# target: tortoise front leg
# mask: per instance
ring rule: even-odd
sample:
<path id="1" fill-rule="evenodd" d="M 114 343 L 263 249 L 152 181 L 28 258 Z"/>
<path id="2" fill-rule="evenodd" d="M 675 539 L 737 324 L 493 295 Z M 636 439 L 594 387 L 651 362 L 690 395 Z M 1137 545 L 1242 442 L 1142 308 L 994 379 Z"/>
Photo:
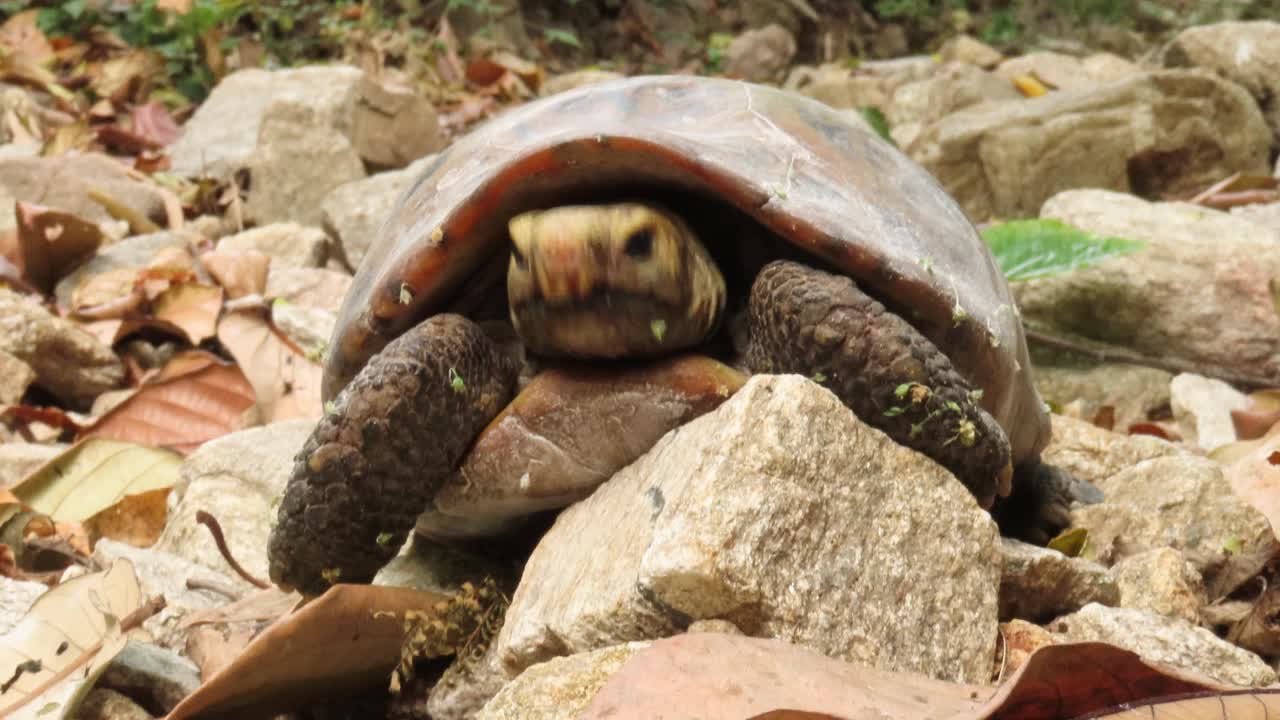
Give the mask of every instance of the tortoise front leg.
<path id="1" fill-rule="evenodd" d="M 276 584 L 317 595 L 335 582 L 367 582 L 395 554 L 447 475 L 455 468 L 473 439 L 510 399 L 519 368 L 515 359 L 500 349 L 475 323 L 459 315 L 441 314 L 428 319 L 385 346 L 337 396 L 297 456 L 269 542 L 270 576 Z"/>
<path id="2" fill-rule="evenodd" d="M 741 354 L 745 365 L 752 373 L 794 373 L 808 376 L 828 388 L 863 421 L 885 432 L 895 441 L 928 455 L 953 473 L 988 508 L 999 492 L 1007 495 L 1011 472 L 1009 443 L 1003 429 L 979 404 L 980 396 L 954 368 L 948 357 L 911 325 L 860 290 L 850 278 L 817 270 L 796 262 L 782 260 L 769 263 L 756 276 L 749 301 L 746 346 Z"/>

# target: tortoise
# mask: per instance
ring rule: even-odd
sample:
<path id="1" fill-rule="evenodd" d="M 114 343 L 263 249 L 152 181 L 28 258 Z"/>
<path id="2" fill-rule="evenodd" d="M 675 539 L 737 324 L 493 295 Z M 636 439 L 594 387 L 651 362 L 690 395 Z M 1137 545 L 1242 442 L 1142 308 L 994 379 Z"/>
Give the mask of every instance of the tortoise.
<path id="1" fill-rule="evenodd" d="M 1070 476 L 1038 459 L 1050 436 L 1050 417 L 1032 382 L 1026 342 L 1007 282 L 968 218 L 932 177 L 858 119 L 798 94 L 742 81 L 694 76 L 640 76 L 575 89 L 507 110 L 454 143 L 404 192 L 363 262 L 340 311 L 324 369 L 325 414 L 297 457 L 269 543 L 271 577 L 281 586 L 319 593 L 332 582 L 364 582 L 394 555 L 444 479 L 458 465 L 475 437 L 512 397 L 523 368 L 541 361 L 640 362 L 682 352 L 709 353 L 749 373 L 799 373 L 825 385 L 863 420 L 947 467 L 996 518 L 1003 532 L 1042 542 L 1065 525 Z"/>

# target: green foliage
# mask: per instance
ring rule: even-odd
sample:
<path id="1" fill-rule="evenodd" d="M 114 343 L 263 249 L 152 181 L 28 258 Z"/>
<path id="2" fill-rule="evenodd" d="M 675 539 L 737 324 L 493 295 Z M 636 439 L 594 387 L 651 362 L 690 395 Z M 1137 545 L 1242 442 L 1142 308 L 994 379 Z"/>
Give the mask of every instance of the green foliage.
<path id="1" fill-rule="evenodd" d="M 580 50 L 582 46 L 577 36 L 573 31 L 565 29 L 550 27 L 542 28 L 542 35 L 550 44 L 562 44 Z"/>
<path id="2" fill-rule="evenodd" d="M 867 106 L 858 109 L 858 111 L 875 132 L 883 139 L 896 147 L 896 143 L 891 136 L 889 124 L 887 119 L 883 112 L 877 107 L 871 106 Z"/>
<path id="3" fill-rule="evenodd" d="M 1141 242 L 1115 237 L 1102 238 L 1053 219 L 1031 219 L 1012 221 L 987 228 L 982 234 L 1001 269 L 1011 282 L 1055 275 L 1098 263 L 1104 260 L 1132 253 L 1145 247 Z"/>

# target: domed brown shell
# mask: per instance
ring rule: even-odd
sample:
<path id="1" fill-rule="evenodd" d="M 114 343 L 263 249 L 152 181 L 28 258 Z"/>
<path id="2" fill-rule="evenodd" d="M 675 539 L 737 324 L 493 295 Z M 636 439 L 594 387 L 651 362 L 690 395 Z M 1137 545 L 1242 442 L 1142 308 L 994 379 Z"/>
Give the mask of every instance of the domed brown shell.
<path id="1" fill-rule="evenodd" d="M 592 85 L 539 100 L 502 113 L 451 145 L 403 195 L 362 264 L 340 313 L 325 372 L 325 396 L 332 397 L 385 343 L 424 318 L 448 307 L 478 272 L 503 273 L 509 243 L 505 223 L 518 212 L 584 200 L 612 187 L 654 186 L 713 195 L 737 207 L 777 235 L 849 274 L 863 289 L 893 307 L 951 357 L 958 369 L 984 392 L 982 404 L 1008 432 L 1015 461 L 1037 456 L 1049 437 L 1049 418 L 1031 380 L 1026 345 L 1009 287 L 986 246 L 960 208 L 924 170 L 861 123 L 817 101 L 774 88 L 732 80 L 687 76 L 648 76 Z"/>

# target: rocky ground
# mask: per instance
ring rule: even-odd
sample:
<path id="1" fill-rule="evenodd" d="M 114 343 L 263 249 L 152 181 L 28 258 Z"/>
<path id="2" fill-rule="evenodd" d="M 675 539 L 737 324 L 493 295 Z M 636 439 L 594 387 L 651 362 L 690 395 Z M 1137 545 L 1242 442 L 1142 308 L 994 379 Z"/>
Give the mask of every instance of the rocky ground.
<path id="1" fill-rule="evenodd" d="M 954 35 L 930 55 L 797 66 L 814 41 L 784 18 L 764 18 L 726 40 L 716 73 L 783 86 L 858 116 L 878 108 L 894 144 L 936 177 L 978 225 L 1033 216 L 1144 244 L 1137 253 L 1013 286 L 1055 432 L 1044 458 L 1097 485 L 1105 499 L 1072 509 L 1072 532 L 1046 549 L 1003 538 L 961 484 L 943 468 L 860 421 L 819 384 L 797 376 L 757 376 L 562 512 L 525 555 L 444 547 L 416 537 L 370 586 L 341 585 L 299 609 L 297 595 L 254 584 L 267 575 L 266 544 L 294 457 L 322 412 L 320 367 L 340 304 L 383 219 L 439 149 L 506 106 L 645 68 L 549 70 L 495 49 L 438 65 L 434 91 L 369 62 L 229 72 L 189 117 L 133 109 L 130 123 L 85 141 L 53 81 L 10 62 L 0 94 L 0 280 L 0 488 L 0 713 L 87 718 L 238 716 L 508 718 L 644 717 L 695 706 L 704 717 L 746 718 L 781 708 L 844 717 L 1066 717 L 1189 690 L 1276 687 L 1280 658 L 1275 523 L 1280 522 L 1280 292 L 1280 22 L 1261 21 L 1193 26 L 1140 53 L 1034 51 L 1009 56 L 967 35 Z"/>

